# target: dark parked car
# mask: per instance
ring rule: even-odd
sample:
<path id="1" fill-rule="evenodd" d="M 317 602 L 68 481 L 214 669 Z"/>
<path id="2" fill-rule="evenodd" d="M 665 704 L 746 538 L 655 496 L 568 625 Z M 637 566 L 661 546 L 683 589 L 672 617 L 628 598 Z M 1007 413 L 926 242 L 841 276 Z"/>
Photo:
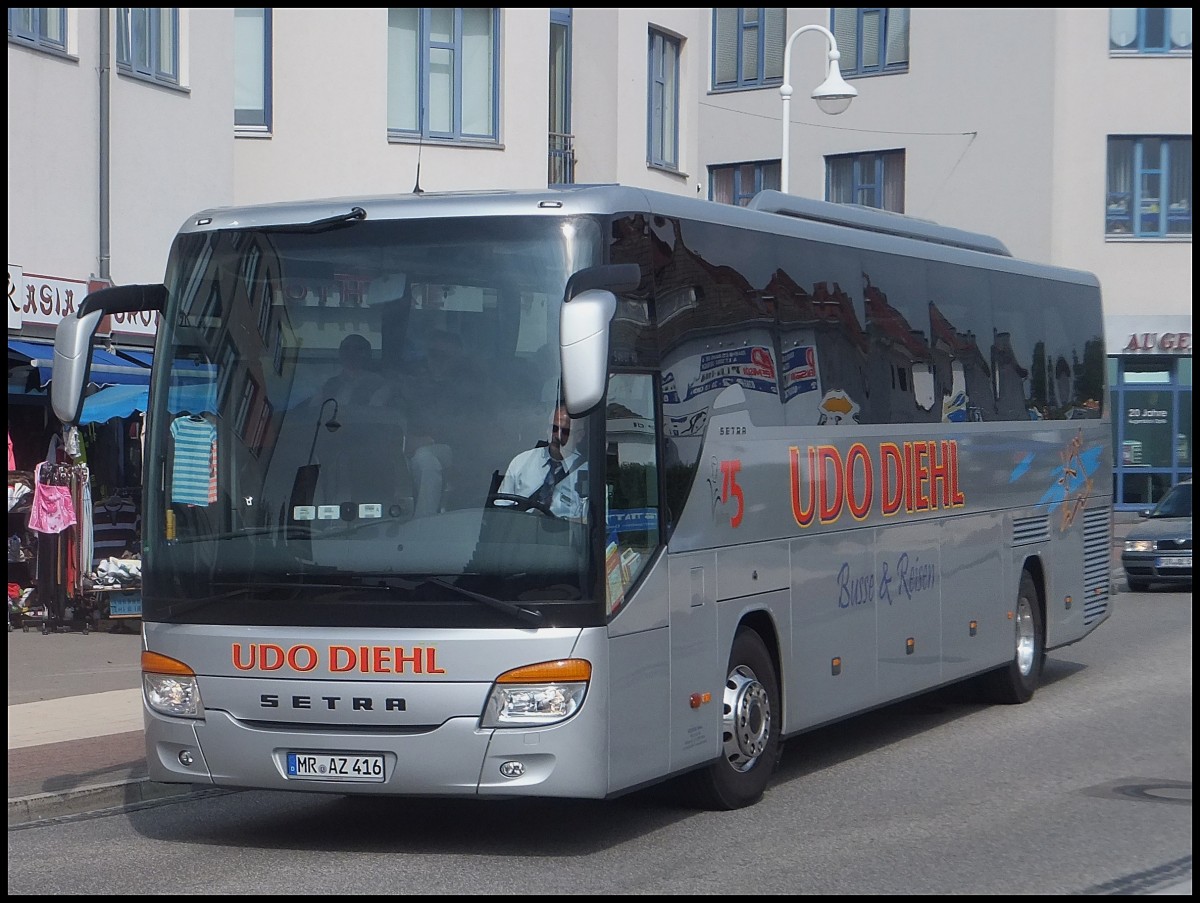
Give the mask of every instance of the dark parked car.
<path id="1" fill-rule="evenodd" d="M 1130 591 L 1146 590 L 1153 583 L 1192 584 L 1192 483 L 1189 479 L 1173 486 L 1154 508 L 1142 513 L 1143 520 L 1132 527 L 1126 537 L 1122 554 L 1122 563 Z"/>

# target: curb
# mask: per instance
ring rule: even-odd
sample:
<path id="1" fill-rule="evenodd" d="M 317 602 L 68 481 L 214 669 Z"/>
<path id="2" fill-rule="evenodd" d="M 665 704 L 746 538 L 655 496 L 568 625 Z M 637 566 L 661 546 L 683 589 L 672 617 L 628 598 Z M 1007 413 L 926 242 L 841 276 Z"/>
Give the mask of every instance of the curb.
<path id="1" fill-rule="evenodd" d="M 73 816 L 107 814 L 208 796 L 221 795 L 237 791 L 196 784 L 161 784 L 142 778 L 87 786 L 64 792 L 43 793 L 8 800 L 8 825 L 10 829 L 25 827 Z"/>

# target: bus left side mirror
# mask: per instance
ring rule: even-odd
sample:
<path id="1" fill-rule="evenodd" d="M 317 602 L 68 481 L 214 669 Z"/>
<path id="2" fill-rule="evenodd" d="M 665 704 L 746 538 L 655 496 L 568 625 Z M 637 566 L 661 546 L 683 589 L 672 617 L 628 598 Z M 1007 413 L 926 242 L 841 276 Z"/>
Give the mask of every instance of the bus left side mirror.
<path id="1" fill-rule="evenodd" d="M 92 339 L 102 316 L 102 311 L 95 310 L 82 316 L 67 316 L 60 321 L 55 332 L 53 363 L 53 377 L 51 381 L 51 400 L 55 415 L 64 426 L 76 426 L 82 410 L 84 395 L 90 368 Z"/>
<path id="2" fill-rule="evenodd" d="M 562 395 L 569 414 L 574 417 L 581 416 L 597 405 L 603 397 L 606 385 L 610 322 L 616 310 L 616 297 L 611 291 L 591 289 L 578 294 L 563 306 L 560 321 L 560 347 L 562 370 Z"/>

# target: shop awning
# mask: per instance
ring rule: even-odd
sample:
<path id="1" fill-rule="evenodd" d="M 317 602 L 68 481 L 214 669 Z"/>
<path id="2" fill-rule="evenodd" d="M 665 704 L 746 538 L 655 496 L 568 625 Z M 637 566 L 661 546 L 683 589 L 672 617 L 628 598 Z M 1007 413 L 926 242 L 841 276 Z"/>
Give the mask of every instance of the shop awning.
<path id="1" fill-rule="evenodd" d="M 90 377 L 92 383 L 99 385 L 149 385 L 153 355 L 152 351 L 122 351 L 124 357 L 97 347 L 93 349 L 93 358 Z M 53 344 L 9 339 L 9 357 L 37 369 L 41 386 L 46 387 L 52 378 L 53 356 Z"/>
<path id="2" fill-rule="evenodd" d="M 148 386 L 115 385 L 101 389 L 85 399 L 80 418 L 80 424 L 103 423 L 115 417 L 126 418 L 135 413 L 144 413 L 148 405 Z M 168 408 L 174 414 L 185 413 L 194 414 L 215 413 L 215 386 L 210 382 L 194 385 L 178 385 L 171 388 L 168 400 Z"/>

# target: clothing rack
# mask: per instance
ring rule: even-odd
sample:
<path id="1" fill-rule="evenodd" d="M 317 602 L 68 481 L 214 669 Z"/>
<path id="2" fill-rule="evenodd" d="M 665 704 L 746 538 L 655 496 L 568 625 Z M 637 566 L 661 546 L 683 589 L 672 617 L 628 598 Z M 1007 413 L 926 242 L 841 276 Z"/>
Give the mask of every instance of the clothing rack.
<path id="1" fill-rule="evenodd" d="M 90 474 L 87 465 L 45 461 L 35 468 L 35 480 L 48 487 L 66 487 L 69 491 L 75 522 L 56 532 L 37 531 L 36 578 L 33 610 L 40 613 L 24 618 L 22 629 L 28 629 L 31 623 L 40 627 L 44 634 L 78 628 L 86 635 L 95 620 L 96 611 L 83 592 L 83 574 L 91 568 L 92 544 L 92 504 L 90 494 Z"/>

